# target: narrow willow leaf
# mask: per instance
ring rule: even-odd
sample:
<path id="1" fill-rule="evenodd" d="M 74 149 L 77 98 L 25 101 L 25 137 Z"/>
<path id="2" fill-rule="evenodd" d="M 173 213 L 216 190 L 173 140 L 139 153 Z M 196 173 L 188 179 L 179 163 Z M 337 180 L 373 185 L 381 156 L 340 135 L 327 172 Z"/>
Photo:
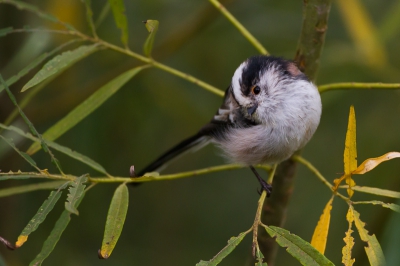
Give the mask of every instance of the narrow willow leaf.
<path id="1" fill-rule="evenodd" d="M 44 243 L 41 252 L 31 261 L 32 262 L 28 265 L 33 266 L 41 265 L 44 260 L 48 257 L 53 250 L 55 246 L 58 242 L 62 234 L 68 225 L 71 219 L 71 214 L 68 210 L 64 210 L 57 221 L 53 229 L 48 237 Z M 76 207 L 78 207 L 81 202 L 83 198 L 83 195 L 78 201 Z"/>
<path id="2" fill-rule="evenodd" d="M 383 67 L 387 62 L 387 56 L 385 50 L 386 49 L 384 45 L 378 37 L 378 33 L 371 16 L 368 14 L 367 10 L 363 4 L 363 1 L 357 0 L 338 0 L 337 3 L 341 14 L 345 23 L 345 25 L 356 47 L 358 53 L 362 54 L 363 61 L 372 67 Z"/>
<path id="3" fill-rule="evenodd" d="M 236 248 L 247 234 L 249 232 L 244 232 L 246 233 L 241 233 L 236 237 L 232 237 L 232 238 L 228 240 L 228 244 L 215 256 L 209 261 L 201 261 L 195 265 L 198 266 L 213 266 L 217 265 L 227 256 Z"/>
<path id="4" fill-rule="evenodd" d="M 360 214 L 352 207 L 351 206 L 352 213 L 353 211 L 354 220 L 356 227 L 362 241 L 366 242 L 368 246 L 364 247 L 371 266 L 377 266 L 386 265 L 386 263 L 384 255 L 381 247 L 375 235 L 369 235 L 367 230 L 365 228 L 365 223 L 360 220 Z"/>
<path id="5" fill-rule="evenodd" d="M 13 27 L 8 27 L 6 28 L 0 29 L 0 37 L 6 36 L 8 34 L 13 31 Z"/>
<path id="6" fill-rule="evenodd" d="M 23 158 L 33 167 L 40 172 L 40 170 L 37 166 L 36 162 L 27 154 L 26 153 L 19 150 L 14 144 L 12 139 L 8 139 L 0 135 L 1 140 L 2 139 L 10 146 Z"/>
<path id="7" fill-rule="evenodd" d="M 7 93 L 10 99 L 18 110 L 20 114 L 24 121 L 28 126 L 33 135 L 37 136 L 40 140 L 41 145 L 44 151 L 49 154 L 51 158 L 51 162 L 55 164 L 61 174 L 63 174 L 60 163 L 59 162 L 55 157 L 41 136 L 28 118 L 19 106 L 14 95 L 12 93 L 5 82 L 1 74 L 0 75 L 0 84 L 2 84 L 6 90 Z"/>
<path id="8" fill-rule="evenodd" d="M 389 197 L 394 198 L 400 198 L 400 192 L 399 192 L 388 190 L 372 187 L 360 186 L 357 186 L 353 187 L 353 190 L 366 193 Z"/>
<path id="9" fill-rule="evenodd" d="M 353 213 L 351 209 L 351 207 L 349 207 L 349 209 L 347 213 L 346 218 L 349 224 L 349 226 L 344 238 L 343 239 L 345 243 L 345 245 L 342 249 L 342 263 L 346 266 L 352 266 L 355 261 L 354 257 L 352 260 L 352 251 L 354 244 L 354 239 L 351 235 L 353 231 L 352 228 L 352 223 L 354 222 L 354 218 Z"/>
<path id="10" fill-rule="evenodd" d="M 58 188 L 61 185 L 65 183 L 65 181 L 48 181 L 50 182 L 45 182 L 34 184 L 25 185 L 13 187 L 8 188 L 0 189 L 0 198 L 28 192 L 39 190 L 45 190 Z"/>
<path id="11" fill-rule="evenodd" d="M 125 6 L 123 0 L 108 0 L 112 9 L 115 22 L 118 28 L 121 29 L 122 34 L 121 36 L 121 40 L 125 47 L 126 46 L 128 45 L 128 27 L 127 18 L 125 14 Z"/>
<path id="12" fill-rule="evenodd" d="M 43 203 L 35 215 L 29 222 L 28 224 L 23 230 L 19 236 L 17 241 L 15 244 L 16 248 L 18 248 L 22 246 L 27 240 L 29 235 L 37 229 L 40 224 L 44 221 L 48 214 L 54 207 L 56 203 L 59 199 L 62 193 L 62 189 L 66 187 L 69 182 L 64 182 L 64 186 L 63 184 L 57 191 L 51 191 L 50 195 L 49 196 Z"/>
<path id="13" fill-rule="evenodd" d="M 22 1 L 10 0 L 0 0 L 0 3 L 7 3 L 13 5 L 17 8 L 21 10 L 26 10 L 33 13 L 42 18 L 62 25 L 66 27 L 67 29 L 75 31 L 74 27 L 71 25 L 64 22 L 62 22 L 56 17 L 50 14 L 48 14 L 44 12 L 39 9 L 34 5 Z"/>
<path id="14" fill-rule="evenodd" d="M 357 167 L 357 158 L 356 137 L 356 119 L 355 115 L 354 106 L 351 106 L 349 116 L 348 127 L 346 135 L 345 145 L 344 158 L 344 169 L 345 175 L 350 175 Z"/>
<path id="15" fill-rule="evenodd" d="M 43 136 L 46 140 L 53 141 L 73 127 L 83 119 L 93 112 L 95 110 L 122 87 L 125 84 L 138 73 L 143 69 L 148 67 L 147 65 L 145 66 L 137 67 L 127 71 L 112 80 L 103 86 L 94 93 L 87 99 L 78 106 L 44 133 Z M 40 149 L 40 144 L 35 143 L 30 146 L 27 152 L 28 154 L 32 154 Z"/>
<path id="16" fill-rule="evenodd" d="M 61 54 L 55 57 L 46 63 L 43 67 L 32 79 L 28 81 L 28 83 L 23 86 L 21 92 L 23 92 L 39 83 L 53 75 L 58 73 L 62 71 L 71 66 L 80 60 L 86 57 L 92 53 L 98 50 L 99 46 L 96 44 L 91 45 L 84 45 L 79 47 L 74 50 L 64 52 Z"/>
<path id="17" fill-rule="evenodd" d="M 292 234 L 288 231 L 284 229 L 278 227 L 272 226 L 265 226 L 267 233 L 272 237 L 276 238 L 276 242 L 281 246 L 286 248 L 286 251 L 299 261 L 303 265 L 311 266 L 314 265 L 324 265 L 322 266 L 335 265 L 310 244 L 296 235 Z"/>
<path id="18" fill-rule="evenodd" d="M 0 181 L 12 179 L 14 180 L 21 179 L 28 179 L 34 177 L 33 175 L 13 174 L 12 172 L 11 174 L 5 173 L 0 173 Z"/>
<path id="19" fill-rule="evenodd" d="M 54 142 L 46 140 L 47 145 L 52 148 L 66 155 L 87 165 L 93 169 L 108 176 L 110 176 L 104 168 L 98 163 L 88 157 L 70 149 L 70 148 L 65 147 Z M 10 130 L 26 138 L 36 142 L 40 144 L 40 140 L 37 138 L 28 133 L 23 132 L 22 130 L 13 126 L 6 126 L 0 123 L 0 128 L 7 129 L 5 130 Z"/>
<path id="20" fill-rule="evenodd" d="M 332 204 L 334 198 L 332 197 L 328 202 L 325 207 L 312 236 L 311 245 L 315 248 L 322 254 L 324 254 L 324 253 L 326 246 L 329 229 Z"/>
<path id="21" fill-rule="evenodd" d="M 77 209 L 77 203 L 82 196 L 83 196 L 85 187 L 86 187 L 83 183 L 87 182 L 87 177 L 88 176 L 84 175 L 77 178 L 73 181 L 72 180 L 71 185 L 69 188 L 69 193 L 67 197 L 67 202 L 65 202 L 65 209 L 74 214 L 79 215 L 79 213 Z"/>
<path id="22" fill-rule="evenodd" d="M 102 23 L 109 13 L 110 9 L 110 4 L 111 3 L 107 2 L 103 5 L 103 8 L 101 10 L 99 15 L 98 16 L 97 20 L 95 22 L 95 27 L 98 28 Z"/>
<path id="23" fill-rule="evenodd" d="M 69 45 L 76 42 L 79 41 L 75 39 L 65 43 L 61 45 L 49 52 L 44 53 L 39 56 L 32 61 L 15 75 L 7 79 L 6 83 L 9 87 L 10 86 L 16 82 L 21 78 L 27 74 L 33 69 L 43 62 L 43 61 L 59 51 Z M 0 84 L 0 93 L 4 88 L 3 84 Z"/>
<path id="24" fill-rule="evenodd" d="M 85 4 L 86 8 L 86 17 L 89 27 L 92 32 L 94 37 L 98 37 L 97 36 L 93 20 L 93 12 L 91 8 L 91 0 L 80 0 Z"/>
<path id="25" fill-rule="evenodd" d="M 112 199 L 110 205 L 107 217 L 102 245 L 99 254 L 103 259 L 107 259 L 111 254 L 117 242 L 122 231 L 128 209 L 129 197 L 128 189 L 126 184 L 121 184 L 115 191 Z"/>
<path id="26" fill-rule="evenodd" d="M 143 50 L 145 55 L 149 57 L 151 54 L 155 37 L 156 33 L 158 29 L 159 22 L 156 20 L 147 20 L 145 21 L 144 21 L 146 28 L 149 32 L 149 34 L 144 44 Z"/>
<path id="27" fill-rule="evenodd" d="M 400 153 L 398 152 L 390 152 L 376 158 L 370 158 L 364 161 L 357 169 L 352 172 L 352 174 L 363 174 L 370 171 L 380 164 L 380 163 L 396 158 L 400 158 Z"/>
<path id="28" fill-rule="evenodd" d="M 400 213 L 400 206 L 396 204 L 392 203 L 387 203 L 380 201 L 372 200 L 374 201 L 361 201 L 353 202 L 353 204 L 366 204 L 381 205 L 383 207 L 388 208 L 392 210 Z"/>

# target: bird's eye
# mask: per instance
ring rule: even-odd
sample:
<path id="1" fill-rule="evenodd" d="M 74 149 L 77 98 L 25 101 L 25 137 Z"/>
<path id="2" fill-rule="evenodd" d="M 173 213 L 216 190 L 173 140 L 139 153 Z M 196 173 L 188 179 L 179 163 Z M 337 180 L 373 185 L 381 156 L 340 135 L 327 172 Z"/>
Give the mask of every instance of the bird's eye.
<path id="1" fill-rule="evenodd" d="M 256 95 L 258 95 L 261 91 L 260 87 L 258 86 L 254 86 L 252 89 L 252 93 Z"/>

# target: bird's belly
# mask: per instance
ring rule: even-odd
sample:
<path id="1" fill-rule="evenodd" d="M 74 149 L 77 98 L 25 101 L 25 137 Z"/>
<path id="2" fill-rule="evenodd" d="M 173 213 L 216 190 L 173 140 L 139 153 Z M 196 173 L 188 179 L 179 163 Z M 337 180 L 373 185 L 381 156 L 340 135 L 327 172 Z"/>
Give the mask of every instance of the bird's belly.
<path id="1" fill-rule="evenodd" d="M 299 134 L 303 136 L 289 134 L 292 130 L 285 128 L 277 128 L 267 127 L 263 125 L 259 125 L 248 128 L 232 129 L 225 138 L 221 139 L 215 141 L 224 153 L 226 157 L 233 162 L 248 165 L 272 163 L 280 162 L 288 158 L 297 150 L 302 146 L 301 140 L 304 139 L 303 133 Z"/>

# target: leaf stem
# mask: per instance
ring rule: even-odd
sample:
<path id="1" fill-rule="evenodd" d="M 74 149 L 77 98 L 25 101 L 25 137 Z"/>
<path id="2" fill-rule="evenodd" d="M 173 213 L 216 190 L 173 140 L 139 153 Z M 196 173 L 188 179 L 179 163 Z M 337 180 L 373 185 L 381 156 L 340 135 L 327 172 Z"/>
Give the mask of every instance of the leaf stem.
<path id="1" fill-rule="evenodd" d="M 335 192 L 335 195 L 339 196 L 339 197 L 348 202 L 350 199 L 339 193 L 334 191 L 333 186 L 318 170 L 317 168 L 313 166 L 311 162 L 307 161 L 306 159 L 299 155 L 294 155 L 293 154 L 292 159 L 302 164 L 307 167 L 310 171 L 316 175 L 318 179 L 324 183 L 332 192 Z"/>
<path id="2" fill-rule="evenodd" d="M 252 253 L 254 258 L 256 254 L 256 250 L 258 253 L 260 250 L 258 243 L 258 232 L 259 224 L 260 226 L 262 224 L 261 219 L 261 215 L 263 206 L 266 198 L 266 194 L 267 194 L 265 190 L 263 190 L 258 202 L 258 207 L 256 213 L 256 214 L 252 228 L 253 228 L 253 232 L 252 249 Z"/>
<path id="3" fill-rule="evenodd" d="M 265 55 L 269 55 L 268 51 L 267 51 L 259 41 L 241 24 L 218 0 L 209 0 L 211 4 L 212 4 L 230 21 L 239 31 L 260 53 Z"/>

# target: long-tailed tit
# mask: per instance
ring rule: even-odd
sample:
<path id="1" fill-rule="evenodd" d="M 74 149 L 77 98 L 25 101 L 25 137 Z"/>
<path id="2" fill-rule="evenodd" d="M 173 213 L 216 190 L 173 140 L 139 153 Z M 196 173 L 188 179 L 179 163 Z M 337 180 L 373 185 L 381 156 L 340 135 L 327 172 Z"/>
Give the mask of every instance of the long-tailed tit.
<path id="1" fill-rule="evenodd" d="M 260 182 L 262 190 L 266 190 L 267 194 L 271 193 L 271 186 L 259 176 L 253 166 L 257 164 L 265 164 L 278 163 L 289 158 L 294 152 L 305 146 L 316 130 L 320 120 L 322 106 L 320 96 L 316 87 L 299 69 L 293 62 L 270 56 L 255 56 L 247 59 L 236 69 L 230 85 L 226 91 L 222 105 L 209 123 L 204 126 L 194 135 L 184 140 L 170 150 L 166 152 L 136 175 L 138 178 L 146 173 L 158 170 L 177 155 L 209 142 L 215 143 L 230 161 L 250 167 Z"/>

